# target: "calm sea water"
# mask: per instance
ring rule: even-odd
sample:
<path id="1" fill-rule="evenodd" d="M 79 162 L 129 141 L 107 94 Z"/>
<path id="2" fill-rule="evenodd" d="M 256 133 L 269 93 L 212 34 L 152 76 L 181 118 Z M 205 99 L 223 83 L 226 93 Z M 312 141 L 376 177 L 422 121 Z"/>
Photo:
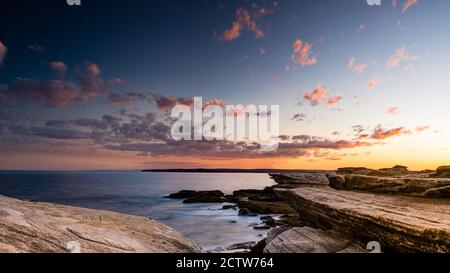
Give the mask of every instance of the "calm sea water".
<path id="1" fill-rule="evenodd" d="M 170 226 L 194 241 L 205 249 L 223 248 L 236 243 L 261 240 L 267 233 L 263 231 L 256 231 L 249 225 L 259 221 L 259 217 L 239 217 L 236 210 L 221 210 L 222 204 L 184 204 L 179 200 L 171 200 L 162 197 L 180 190 L 221 190 L 227 194 L 239 189 L 262 189 L 273 184 L 267 174 L 218 174 L 196 173 L 147 173 L 136 171 L 57 172 L 24 172 L 2 171 L 0 175 L 0 194 L 10 197 L 71 205 L 89 208 L 107 210 L 153 218 Z"/>

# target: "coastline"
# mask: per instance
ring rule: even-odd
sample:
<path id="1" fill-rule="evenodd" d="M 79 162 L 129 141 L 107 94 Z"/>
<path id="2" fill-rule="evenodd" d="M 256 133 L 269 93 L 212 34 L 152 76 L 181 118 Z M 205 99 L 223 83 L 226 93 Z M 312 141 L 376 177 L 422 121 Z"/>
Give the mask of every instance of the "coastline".
<path id="1" fill-rule="evenodd" d="M 0 195 L 0 253 L 101 253 L 198 253 L 202 250 L 194 243 L 173 229 L 156 221 L 146 218 L 113 212 L 46 203 L 22 201 Z"/>
<path id="2" fill-rule="evenodd" d="M 279 173 L 269 174 L 276 183 L 263 189 L 242 189 L 227 193 L 217 190 L 184 190 L 164 196 L 177 203 L 194 204 L 198 207 L 213 205 L 221 210 L 236 215 L 238 221 L 252 221 L 248 228 L 268 234 L 259 241 L 242 242 L 214 249 L 201 249 L 197 244 L 171 228 L 151 219 L 120 213 L 40 202 L 26 201 L 0 196 L 0 252 L 71 252 L 75 241 L 83 252 L 94 253 L 100 252 L 193 253 L 204 252 L 223 253 L 362 253 L 371 251 L 390 252 L 450 252 L 450 217 L 447 212 L 450 207 L 450 167 L 444 166 L 432 171 L 409 171 L 404 165 L 395 167 L 376 170 L 364 168 L 342 168 L 335 171 Z"/>

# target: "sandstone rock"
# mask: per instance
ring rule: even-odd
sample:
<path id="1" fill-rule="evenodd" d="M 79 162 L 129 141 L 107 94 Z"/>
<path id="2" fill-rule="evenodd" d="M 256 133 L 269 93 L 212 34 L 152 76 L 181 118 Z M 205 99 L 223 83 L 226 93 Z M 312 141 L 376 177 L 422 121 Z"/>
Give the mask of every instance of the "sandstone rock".
<path id="1" fill-rule="evenodd" d="M 175 252 L 179 253 L 186 252 L 200 252 L 199 248 L 192 242 L 174 230 L 156 221 L 140 217 L 111 212 L 87 209 L 44 203 L 33 203 L 0 196 L 0 252 L 28 252 L 41 253 L 56 252 L 61 253 L 76 250 L 79 246 L 81 252 L 91 253 L 106 252 L 155 252 L 160 253 Z"/>
<path id="2" fill-rule="evenodd" d="M 432 197 L 447 197 L 445 193 L 448 190 L 443 188 L 449 186 L 450 186 L 450 179 L 435 179 L 415 177 L 382 177 L 359 175 L 333 175 L 329 177 L 330 187 L 339 190 L 352 190 L 383 193 L 388 193 L 408 195 Z"/>
<path id="3" fill-rule="evenodd" d="M 344 168 L 339 168 L 337 171 L 338 174 L 353 174 L 366 175 L 377 176 L 381 176 L 382 173 L 381 172 L 376 170 L 370 169 L 363 167 L 346 167 Z"/>
<path id="4" fill-rule="evenodd" d="M 268 175 L 279 185 L 276 187 L 296 187 L 303 184 L 322 184 L 324 185 L 328 183 L 326 175 L 329 172 L 322 172 L 316 171 L 318 172 L 307 172 L 289 173 L 279 174 L 273 173 Z"/>
<path id="5" fill-rule="evenodd" d="M 266 239 L 266 245 L 264 248 L 264 253 L 362 253 L 367 252 L 365 249 L 353 242 L 331 233 L 309 227 L 296 227 L 281 232 L 275 236 Z"/>
<path id="6" fill-rule="evenodd" d="M 430 175 L 431 177 L 440 178 L 450 178 L 450 166 L 440 166 L 442 167 L 438 167 L 435 173 Z"/>
<path id="7" fill-rule="evenodd" d="M 312 226 L 324 229 L 332 228 L 336 232 L 363 243 L 374 241 L 380 242 L 383 248 L 403 252 L 441 252 L 448 253 L 450 249 L 450 216 L 448 212 L 450 208 L 450 200 L 442 199 L 430 199 L 418 197 L 367 193 L 346 191 L 340 191 L 327 187 L 315 187 L 307 186 L 291 190 L 278 190 L 279 194 L 291 203 L 294 208 L 301 214 L 302 219 Z"/>

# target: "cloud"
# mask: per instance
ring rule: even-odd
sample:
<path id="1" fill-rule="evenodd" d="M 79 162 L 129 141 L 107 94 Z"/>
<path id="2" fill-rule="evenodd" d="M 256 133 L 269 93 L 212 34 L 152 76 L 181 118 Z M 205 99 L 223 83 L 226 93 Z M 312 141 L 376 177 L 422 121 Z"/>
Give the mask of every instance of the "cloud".
<path id="1" fill-rule="evenodd" d="M 399 113 L 399 107 L 390 107 L 392 108 L 388 108 L 387 113 L 389 115 L 398 115 Z"/>
<path id="2" fill-rule="evenodd" d="M 326 100 L 326 104 L 330 106 L 337 104 L 337 103 L 343 99 L 343 97 L 341 96 L 337 96 L 330 98 Z"/>
<path id="3" fill-rule="evenodd" d="M 422 126 L 418 126 L 414 129 L 418 132 L 423 132 L 431 129 L 431 126 L 427 126 L 421 125 Z"/>
<path id="4" fill-rule="evenodd" d="M 365 29 L 365 25 L 362 24 L 358 26 L 356 30 L 357 33 L 363 32 Z"/>
<path id="5" fill-rule="evenodd" d="M 213 99 L 213 100 L 205 102 L 204 104 L 204 108 L 205 107 L 214 105 L 215 106 L 225 107 L 225 103 L 221 100 L 217 99 Z"/>
<path id="6" fill-rule="evenodd" d="M 193 107 L 195 101 L 191 98 L 181 98 L 173 96 L 168 96 L 156 94 L 153 94 L 153 98 L 152 99 L 156 104 L 159 110 L 164 112 L 170 110 L 174 107 L 180 105 L 188 106 L 189 107 Z"/>
<path id="7" fill-rule="evenodd" d="M 260 7 L 253 3 L 251 10 L 244 7 L 239 7 L 236 12 L 235 16 L 235 20 L 232 24 L 231 28 L 226 30 L 220 35 L 220 39 L 227 42 L 235 40 L 240 37 L 243 31 L 250 31 L 254 33 L 256 38 L 263 38 L 265 35 L 264 31 L 258 26 L 257 21 L 261 19 L 271 13 L 273 13 L 271 9 L 264 7 Z"/>
<path id="8" fill-rule="evenodd" d="M 98 66 L 92 63 L 87 63 L 86 70 L 86 74 L 79 77 L 79 84 L 72 81 L 62 80 L 42 80 L 18 78 L 11 84 L 0 90 L 0 96 L 7 100 L 28 100 L 34 102 L 42 103 L 47 107 L 57 107 L 59 108 L 67 106 L 74 102 L 81 101 L 86 101 L 94 99 L 100 94 L 111 91 L 113 87 L 122 83 L 122 79 L 114 78 L 105 82 L 99 78 L 100 70 Z M 59 69 L 63 68 L 61 64 L 56 65 Z"/>
<path id="9" fill-rule="evenodd" d="M 31 44 L 33 45 L 29 45 L 28 48 L 33 51 L 38 52 L 40 53 L 44 51 L 44 49 L 41 45 L 35 44 Z"/>
<path id="10" fill-rule="evenodd" d="M 294 42 L 293 49 L 293 53 L 291 57 L 292 62 L 295 64 L 305 66 L 313 65 L 317 63 L 317 59 L 316 56 L 311 56 L 311 53 L 312 45 L 299 39 L 298 39 Z"/>
<path id="11" fill-rule="evenodd" d="M 391 129 L 384 129 L 383 130 L 382 125 L 378 125 L 374 130 L 372 136 L 371 134 L 370 138 L 378 140 L 382 140 L 409 133 L 404 127 L 400 127 Z"/>
<path id="12" fill-rule="evenodd" d="M 6 46 L 0 41 L 0 66 L 2 66 L 8 50 Z"/>
<path id="13" fill-rule="evenodd" d="M 303 121 L 306 117 L 306 114 L 302 113 L 298 114 L 295 114 L 291 119 L 291 120 L 301 122 L 299 121 Z"/>
<path id="14" fill-rule="evenodd" d="M 304 95 L 304 99 L 306 99 L 312 106 L 316 106 L 317 105 L 322 101 L 326 99 L 327 95 L 327 90 L 325 90 L 322 86 L 318 84 L 314 90 L 307 90 Z"/>
<path id="15" fill-rule="evenodd" d="M 371 89 L 375 88 L 379 83 L 380 81 L 378 77 L 374 77 L 368 84 L 368 88 Z"/>
<path id="16" fill-rule="evenodd" d="M 347 68 L 352 71 L 358 74 L 360 74 L 364 73 L 368 66 L 367 64 L 356 64 L 356 59 L 353 57 L 349 59 L 347 63 Z"/>
<path id="17" fill-rule="evenodd" d="M 144 100 L 146 99 L 146 95 L 142 93 L 138 92 L 128 92 L 124 94 L 122 94 L 114 93 L 114 92 L 109 94 L 108 99 L 109 103 L 114 104 L 127 104 L 137 100 Z"/>
<path id="18" fill-rule="evenodd" d="M 344 98 L 341 96 L 328 97 L 328 93 L 326 89 L 324 88 L 319 84 L 318 84 L 314 90 L 306 90 L 304 96 L 302 97 L 312 105 L 310 106 L 316 106 L 323 102 L 328 106 L 332 106 L 336 104 Z"/>
<path id="19" fill-rule="evenodd" d="M 64 62 L 60 61 L 54 61 L 50 63 L 49 66 L 57 72 L 60 79 L 63 79 L 67 70 L 67 66 Z"/>
<path id="20" fill-rule="evenodd" d="M 417 0 L 405 0 L 403 6 L 402 12 L 405 12 L 411 8 L 415 5 L 416 5 L 420 2 Z"/>
<path id="21" fill-rule="evenodd" d="M 398 67 L 402 61 L 413 61 L 417 59 L 417 57 L 408 55 L 408 53 L 405 47 L 402 47 L 396 50 L 396 51 L 387 62 L 387 67 L 394 68 Z"/>

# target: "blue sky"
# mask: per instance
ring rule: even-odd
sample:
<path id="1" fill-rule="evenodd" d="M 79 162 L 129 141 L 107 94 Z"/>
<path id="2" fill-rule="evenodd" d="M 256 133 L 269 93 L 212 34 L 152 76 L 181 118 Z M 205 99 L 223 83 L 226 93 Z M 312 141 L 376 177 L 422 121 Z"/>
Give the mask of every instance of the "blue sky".
<path id="1" fill-rule="evenodd" d="M 48 120 L 101 119 L 105 114 L 121 118 L 121 110 L 140 115 L 159 111 L 157 102 L 159 97 L 190 98 L 201 95 L 205 100 L 218 99 L 229 104 L 279 104 L 281 111 L 281 132 L 291 136 L 303 134 L 320 137 L 325 141 L 348 141 L 352 151 L 337 149 L 302 148 L 297 157 L 283 157 L 278 161 L 255 157 L 255 162 L 236 152 L 235 158 L 245 157 L 249 166 L 332 168 L 342 165 L 355 165 L 364 160 L 375 166 L 405 161 L 416 168 L 433 167 L 448 156 L 450 127 L 446 120 L 450 113 L 447 106 L 449 95 L 447 75 L 450 71 L 449 36 L 444 34 L 450 23 L 448 16 L 450 2 L 443 0 L 414 0 L 382 1 L 382 6 L 370 6 L 363 0 L 237 1 L 83 1 L 81 7 L 68 7 L 64 1 L 15 1 L 4 4 L 0 13 L 0 41 L 7 50 L 0 57 L 4 60 L 0 68 L 0 86 L 5 98 L 1 101 L 3 112 L 14 113 L 14 121 L 2 122 L 4 145 L 13 141 L 18 147 L 32 144 L 23 142 L 23 137 L 33 138 L 34 147 L 27 150 L 34 155 L 8 148 L 10 153 L 30 159 L 21 164 L 0 160 L 3 168 L 45 168 L 35 162 L 39 156 L 70 159 L 71 149 L 47 153 L 42 143 L 82 143 L 92 156 L 93 150 L 105 153 L 125 153 L 128 160 L 149 164 L 155 159 L 150 148 L 149 157 L 135 157 L 137 151 L 108 149 L 113 143 L 100 142 L 92 137 L 70 139 L 26 132 L 15 127 L 45 126 Z M 293 61 L 294 43 L 299 40 L 308 47 L 305 58 L 315 59 L 313 64 L 302 65 Z M 126 93 L 145 94 L 145 100 L 134 98 L 126 103 L 111 103 L 111 93 L 124 97 Z M 75 98 L 81 76 L 97 87 L 87 91 L 82 98 Z M 54 80 L 71 87 L 62 96 L 58 87 L 48 91 L 44 82 Z M 314 91 L 327 93 L 315 106 L 305 95 Z M 80 168 L 117 168 L 106 163 L 74 164 Z M 179 154 L 164 153 L 169 168 L 173 160 L 180 162 Z M 188 161 L 196 166 L 208 160 L 194 154 Z M 35 81 L 20 88 L 13 84 L 18 78 Z M 230 39 L 225 36 L 235 23 L 240 30 Z M 366 132 L 357 134 L 351 128 L 356 125 L 364 126 Z M 290 120 L 296 114 L 305 114 L 303 122 Z M 63 130 L 95 130 L 91 128 L 67 127 Z M 380 140 L 376 134 L 376 128 L 387 134 Z M 371 147 L 360 145 L 355 142 L 369 142 Z M 100 70 L 98 74 L 87 69 L 95 67 Z M 57 68 L 56 64 L 64 65 L 63 73 Z M 377 82 L 373 88 L 367 87 L 371 81 Z M 139 141 L 139 139 L 127 139 L 126 143 Z M 79 151 L 78 163 L 85 152 Z M 392 66 L 386 65 L 393 60 L 398 62 Z M 348 63 L 353 57 L 354 64 L 351 68 Z M 331 98 L 337 99 L 332 103 L 326 103 Z M 36 91 L 36 85 L 45 86 Z M 125 124 L 129 117 L 122 117 Z M 210 157 L 222 159 L 216 154 Z M 54 168 L 66 169 L 66 165 Z M 390 151 L 395 155 L 391 160 Z"/>

